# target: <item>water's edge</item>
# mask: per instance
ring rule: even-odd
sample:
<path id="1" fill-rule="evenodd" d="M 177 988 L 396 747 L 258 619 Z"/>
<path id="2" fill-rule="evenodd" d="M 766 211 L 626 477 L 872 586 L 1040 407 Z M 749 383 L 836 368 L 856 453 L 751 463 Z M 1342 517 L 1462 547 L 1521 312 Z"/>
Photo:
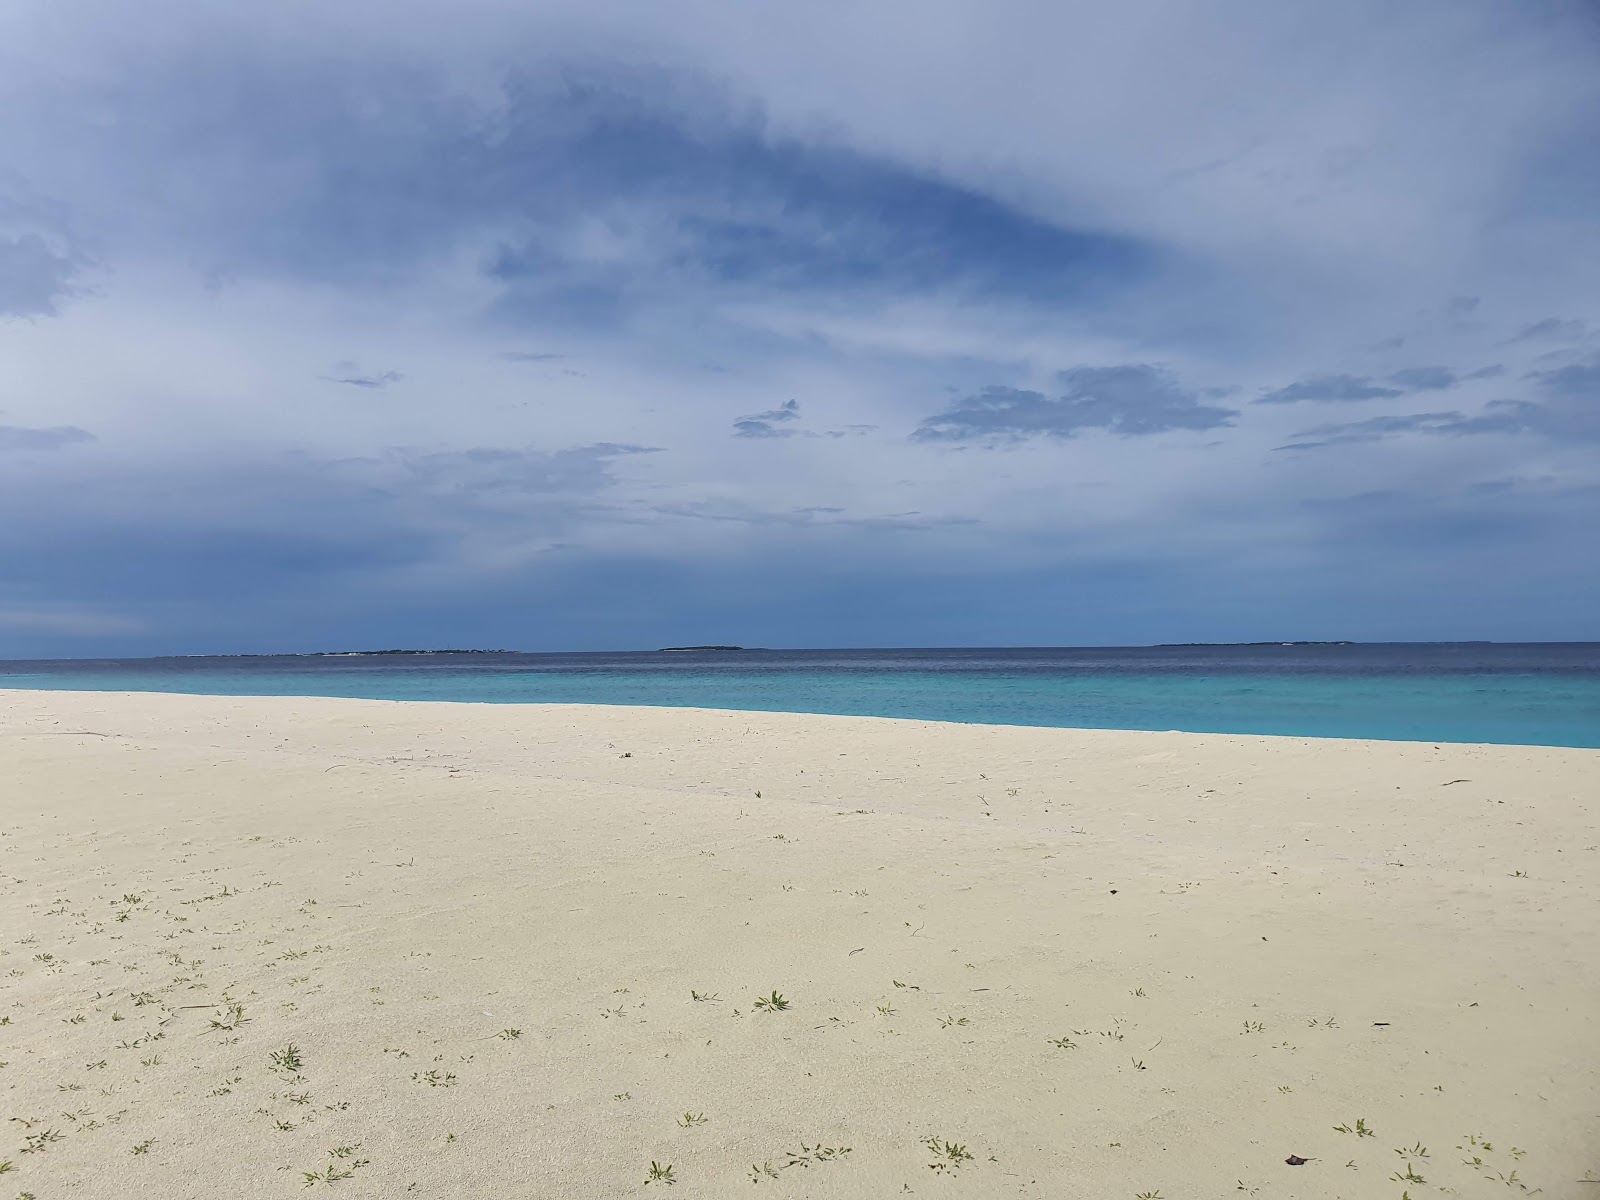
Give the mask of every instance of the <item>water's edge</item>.
<path id="1" fill-rule="evenodd" d="M 243 696 L 321 696 L 403 701 L 635 705 L 878 717 L 1018 726 L 1600 748 L 1600 644 L 1560 645 L 1170 647 L 1099 650 L 776 651 L 699 654 L 527 655 L 395 655 L 334 658 L 206 659 L 0 664 L 0 687 Z"/>

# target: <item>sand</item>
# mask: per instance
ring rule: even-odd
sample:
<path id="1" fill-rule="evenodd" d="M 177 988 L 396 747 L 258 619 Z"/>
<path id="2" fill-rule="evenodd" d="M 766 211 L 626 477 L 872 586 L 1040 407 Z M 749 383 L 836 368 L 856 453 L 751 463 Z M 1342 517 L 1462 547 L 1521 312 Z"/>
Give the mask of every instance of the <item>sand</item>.
<path id="1" fill-rule="evenodd" d="M 0 691 L 0 1063 L 0 1198 L 389 1197 L 1153 1197 L 1599 1196 L 1600 1131 L 1600 753 L 1586 750 L 1010 728 L 778 714 L 581 706 L 504 706 Z"/>

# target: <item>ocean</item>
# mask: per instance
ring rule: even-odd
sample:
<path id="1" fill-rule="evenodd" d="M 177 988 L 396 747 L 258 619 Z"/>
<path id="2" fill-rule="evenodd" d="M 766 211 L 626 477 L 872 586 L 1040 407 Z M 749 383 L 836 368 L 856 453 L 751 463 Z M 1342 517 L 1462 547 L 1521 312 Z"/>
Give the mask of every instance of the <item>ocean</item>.
<path id="1" fill-rule="evenodd" d="M 1110 648 L 652 651 L 619 653 L 409 653 L 0 662 L 0 688 L 139 691 L 226 695 L 318 696 L 470 702 L 628 704 L 855 715 L 1036 726 L 1600 747 L 1600 643 L 1429 643 L 1425 644 L 1287 644 Z"/>

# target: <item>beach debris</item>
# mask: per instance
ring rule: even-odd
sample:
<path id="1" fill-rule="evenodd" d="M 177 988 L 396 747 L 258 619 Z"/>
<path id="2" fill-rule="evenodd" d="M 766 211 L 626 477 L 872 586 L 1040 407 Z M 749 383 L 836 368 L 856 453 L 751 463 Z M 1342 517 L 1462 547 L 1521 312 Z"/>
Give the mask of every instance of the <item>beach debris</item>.
<path id="1" fill-rule="evenodd" d="M 1470 782 L 1471 780 L 1463 778 L 1461 779 L 1454 779 L 1445 783 L 1439 786 L 1449 786 L 1460 783 L 1466 782 Z"/>
<path id="2" fill-rule="evenodd" d="M 1292 1166 L 1301 1166 L 1305 1164 L 1310 1160 L 1304 1157 L 1292 1154 L 1285 1159 L 1286 1164 Z"/>

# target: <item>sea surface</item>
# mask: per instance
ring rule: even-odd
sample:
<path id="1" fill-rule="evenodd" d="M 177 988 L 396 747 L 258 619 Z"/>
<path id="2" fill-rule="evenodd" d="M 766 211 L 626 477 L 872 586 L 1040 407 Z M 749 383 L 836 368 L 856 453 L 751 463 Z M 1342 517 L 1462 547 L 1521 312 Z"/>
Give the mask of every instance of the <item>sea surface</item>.
<path id="1" fill-rule="evenodd" d="M 1005 649 L 781 650 L 536 654 L 510 653 L 425 653 L 0 662 L 0 687 L 508 703 L 600 703 L 859 715 L 1016 725 L 1600 747 L 1600 643 L 1425 643 Z"/>

